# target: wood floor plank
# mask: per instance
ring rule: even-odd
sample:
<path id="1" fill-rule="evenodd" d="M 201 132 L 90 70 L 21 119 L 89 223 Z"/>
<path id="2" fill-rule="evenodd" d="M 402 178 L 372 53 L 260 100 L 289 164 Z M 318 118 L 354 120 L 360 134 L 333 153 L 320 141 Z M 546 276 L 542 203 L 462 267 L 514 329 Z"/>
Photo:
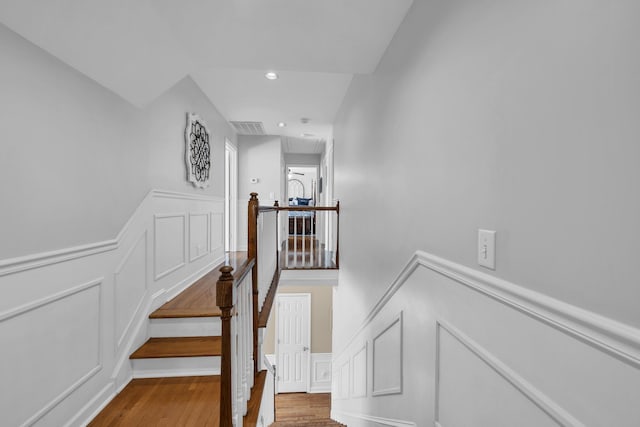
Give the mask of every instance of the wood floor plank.
<path id="1" fill-rule="evenodd" d="M 275 399 L 276 413 L 276 421 L 271 427 L 281 427 L 300 426 L 309 427 L 340 426 L 342 425 L 330 419 L 331 403 L 331 394 L 327 393 L 314 394 L 302 393 L 285 393 L 283 394 L 278 394 Z"/>
<path id="2" fill-rule="evenodd" d="M 219 376 L 201 376 L 199 377 L 185 377 L 142 379 L 134 379 L 126 386 L 124 390 L 108 404 L 88 426 L 94 427 L 147 426 L 219 427 L 218 421 Z"/>
<path id="3" fill-rule="evenodd" d="M 196 357 L 217 356 L 221 356 L 221 337 L 217 336 L 205 336 L 203 337 L 185 337 L 163 338 L 151 338 L 130 356 L 131 359 L 158 358 L 181 357 Z"/>

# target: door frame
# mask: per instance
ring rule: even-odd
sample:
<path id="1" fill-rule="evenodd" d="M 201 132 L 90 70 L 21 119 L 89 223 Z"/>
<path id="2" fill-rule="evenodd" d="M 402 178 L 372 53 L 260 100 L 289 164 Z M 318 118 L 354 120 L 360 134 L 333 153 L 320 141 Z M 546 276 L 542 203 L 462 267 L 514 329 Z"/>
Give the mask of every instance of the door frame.
<path id="1" fill-rule="evenodd" d="M 237 219 L 238 197 L 238 152 L 237 148 L 229 139 L 225 137 L 225 173 L 224 177 L 225 199 L 225 208 L 224 206 L 225 218 L 224 222 L 225 230 L 225 235 L 224 242 L 225 252 L 230 251 L 236 251 L 237 245 Z"/>
<path id="2" fill-rule="evenodd" d="M 311 377 L 311 356 L 312 352 L 311 345 L 312 338 L 311 333 L 311 325 L 312 293 L 278 292 L 276 296 L 275 339 L 275 350 L 276 372 L 276 377 L 274 383 L 275 394 L 279 393 L 278 387 L 279 381 L 278 376 L 279 378 L 279 341 L 278 337 L 279 333 L 278 322 L 279 317 L 280 305 L 278 304 L 280 296 L 297 296 L 306 297 L 308 305 L 308 309 L 307 313 L 308 319 L 307 326 L 308 324 L 309 353 L 308 351 L 306 387 L 305 393 L 310 393 Z"/>

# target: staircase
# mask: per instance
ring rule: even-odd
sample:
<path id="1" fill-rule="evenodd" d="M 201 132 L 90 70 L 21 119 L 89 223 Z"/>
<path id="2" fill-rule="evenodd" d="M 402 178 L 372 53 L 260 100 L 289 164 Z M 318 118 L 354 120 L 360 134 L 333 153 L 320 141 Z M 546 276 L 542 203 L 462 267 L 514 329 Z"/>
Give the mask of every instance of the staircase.
<path id="1" fill-rule="evenodd" d="M 218 267 L 197 281 L 183 292 L 153 312 L 149 317 L 149 335 L 152 337 L 131 355 L 134 378 L 151 378 L 177 376 L 220 375 L 221 335 L 220 311 L 215 302 L 215 287 L 219 276 Z"/>
<path id="2" fill-rule="evenodd" d="M 133 379 L 119 395 L 91 422 L 91 426 L 124 425 L 181 425 L 197 427 L 208 426 L 217 427 L 219 423 L 220 376 L 221 372 L 222 338 L 221 311 L 216 302 L 216 286 L 221 274 L 219 270 L 224 264 L 234 267 L 233 276 L 239 278 L 247 274 L 253 265 L 245 252 L 229 253 L 225 262 L 212 270 L 176 297 L 151 313 L 148 320 L 149 339 L 130 355 L 133 371 Z M 264 383 L 264 373 L 259 373 L 242 425 L 255 427 Z M 254 378 L 250 378 L 248 386 L 254 386 Z"/>
<path id="3" fill-rule="evenodd" d="M 263 412 L 261 406 L 266 380 L 273 388 L 273 376 L 265 371 L 257 372 L 262 357 L 258 330 L 266 326 L 276 292 L 281 270 L 278 248 L 283 247 L 288 262 L 290 254 L 296 262 L 309 258 L 312 262 L 304 268 L 338 268 L 323 245 L 313 236 L 283 240 L 281 246 L 277 238 L 278 207 L 260 207 L 256 192 L 252 193 L 248 209 L 248 252 L 228 253 L 224 263 L 209 272 L 176 297 L 150 313 L 147 328 L 149 339 L 130 355 L 134 379 L 91 421 L 90 426 L 171 425 L 202 427 L 262 426 L 273 420 L 273 403 L 266 394 Z M 329 419 L 317 418 L 276 425 L 321 426 L 341 426 Z M 338 206 L 314 209 L 340 212 Z M 302 244 L 305 249 L 298 260 L 297 245 Z M 289 253 L 289 243 L 294 246 L 293 255 Z"/>

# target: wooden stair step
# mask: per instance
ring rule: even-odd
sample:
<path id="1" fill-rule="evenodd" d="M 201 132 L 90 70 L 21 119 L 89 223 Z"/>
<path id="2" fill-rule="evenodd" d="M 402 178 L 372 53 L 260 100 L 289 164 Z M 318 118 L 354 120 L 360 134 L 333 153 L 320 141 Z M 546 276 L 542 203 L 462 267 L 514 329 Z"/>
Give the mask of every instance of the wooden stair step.
<path id="1" fill-rule="evenodd" d="M 148 316 L 152 319 L 167 318 L 211 317 L 220 317 L 221 312 L 216 303 L 216 284 L 218 279 L 221 274 L 219 270 L 223 265 L 229 265 L 234 268 L 233 275 L 237 278 L 244 274 L 247 270 L 253 266 L 253 261 L 249 261 L 246 252 L 233 252 L 227 254 L 224 262 L 216 267 L 199 279 L 173 299 L 169 301 L 153 312 Z"/>
<path id="2" fill-rule="evenodd" d="M 206 336 L 204 337 L 183 337 L 161 338 L 151 338 L 131 355 L 129 359 L 167 358 L 178 357 L 196 357 L 221 356 L 221 337 L 217 336 Z"/>

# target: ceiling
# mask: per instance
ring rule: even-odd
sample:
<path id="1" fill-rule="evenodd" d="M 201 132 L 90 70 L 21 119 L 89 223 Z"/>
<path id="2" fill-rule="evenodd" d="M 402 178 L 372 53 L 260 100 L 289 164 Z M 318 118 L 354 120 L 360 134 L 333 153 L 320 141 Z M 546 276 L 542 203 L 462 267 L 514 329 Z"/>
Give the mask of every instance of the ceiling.
<path id="1" fill-rule="evenodd" d="M 147 105 L 184 77 L 190 75 L 227 120 L 262 122 L 266 133 L 294 138 L 292 146 L 304 151 L 304 140 L 313 144 L 330 136 L 333 121 L 353 75 L 373 72 L 413 0 L 46 0 L 1 0 L 0 5 L 0 22 L 138 107 Z M 263 76 L 268 71 L 276 71 L 280 78 L 270 81 Z M 285 122 L 287 127 L 277 127 L 278 122 Z M 308 123 L 301 123 L 302 117 L 310 119 Z"/>

